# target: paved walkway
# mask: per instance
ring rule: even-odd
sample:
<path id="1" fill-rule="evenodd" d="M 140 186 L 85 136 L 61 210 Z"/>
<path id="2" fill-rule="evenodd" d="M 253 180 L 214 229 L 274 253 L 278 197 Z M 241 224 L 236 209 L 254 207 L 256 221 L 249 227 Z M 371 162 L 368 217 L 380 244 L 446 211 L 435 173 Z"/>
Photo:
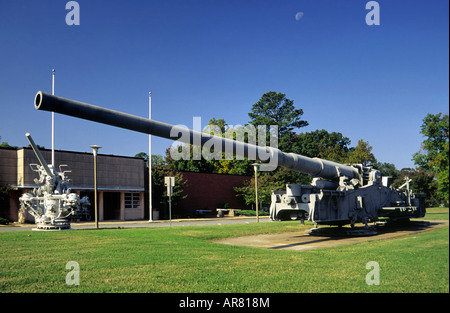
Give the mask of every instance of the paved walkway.
<path id="1" fill-rule="evenodd" d="M 256 223 L 257 221 L 256 217 L 247 217 L 242 216 L 238 217 L 208 218 L 180 219 L 173 219 L 172 221 L 166 220 L 158 220 L 151 222 L 147 220 L 131 221 L 103 221 L 99 222 L 99 228 L 134 228 L 157 227 L 169 227 L 190 226 L 213 225 L 233 224 L 252 223 Z M 36 228 L 36 224 L 22 224 L 14 223 L 10 225 L 0 225 L 0 231 L 28 231 Z M 75 222 L 71 223 L 71 229 L 95 229 L 95 222 L 89 221 L 91 222 Z M 259 217 L 259 222 L 267 222 L 271 220 L 268 216 Z"/>

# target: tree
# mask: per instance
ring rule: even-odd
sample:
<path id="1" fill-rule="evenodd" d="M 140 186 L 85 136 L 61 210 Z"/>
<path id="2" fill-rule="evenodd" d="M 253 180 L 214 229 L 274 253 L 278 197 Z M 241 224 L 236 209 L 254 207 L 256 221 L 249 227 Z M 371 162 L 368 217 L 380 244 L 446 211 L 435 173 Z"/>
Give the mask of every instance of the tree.
<path id="1" fill-rule="evenodd" d="M 287 183 L 308 184 L 311 182 L 311 177 L 308 175 L 288 170 L 283 168 L 280 168 L 273 172 L 258 172 L 258 200 L 263 204 L 270 204 L 272 191 L 277 190 L 285 190 Z M 244 201 L 246 205 L 251 205 L 255 204 L 255 183 L 254 177 L 244 182 L 243 186 L 233 188 L 236 192 L 236 196 Z"/>
<path id="2" fill-rule="evenodd" d="M 152 166 L 159 165 L 166 165 L 165 162 L 163 155 L 157 154 L 158 155 L 152 154 L 151 157 Z M 148 154 L 144 152 L 141 152 L 137 154 L 133 157 L 145 159 L 145 162 L 146 166 L 148 167 Z"/>
<path id="3" fill-rule="evenodd" d="M 260 203 L 265 204 L 269 204 L 271 201 L 271 194 L 272 190 L 278 190 L 283 189 L 284 183 L 279 181 L 276 176 L 277 172 L 272 173 L 259 175 L 258 180 L 258 198 Z M 256 200 L 255 193 L 255 184 L 254 177 L 244 182 L 243 186 L 239 187 L 234 187 L 235 192 L 237 197 L 244 201 L 245 205 L 254 205 Z"/>
<path id="4" fill-rule="evenodd" d="M 219 119 L 213 118 L 211 119 L 210 119 L 207 128 L 206 126 L 206 131 L 208 130 L 208 126 L 209 126 L 213 125 L 219 127 L 220 130 L 222 134 L 226 134 L 225 133 L 228 128 L 228 124 L 227 124 L 224 119 Z"/>
<path id="5" fill-rule="evenodd" d="M 435 173 L 438 183 L 438 190 L 441 194 L 443 199 L 448 203 L 449 197 L 449 116 L 446 114 L 439 113 L 437 114 L 428 114 L 423 120 L 420 133 L 426 138 L 422 143 L 421 150 L 413 155 L 412 159 L 419 168 Z"/>
<path id="6" fill-rule="evenodd" d="M 153 204 L 155 202 L 163 207 L 167 207 L 169 198 L 167 194 L 167 188 L 164 184 L 164 177 L 168 176 L 175 177 L 175 185 L 173 188 L 171 198 L 172 208 L 176 209 L 179 203 L 187 197 L 188 195 L 183 194 L 183 191 L 187 184 L 186 180 L 184 180 L 183 175 L 179 173 L 171 171 L 165 166 L 161 165 L 152 166 L 152 186 Z M 168 216 L 167 211 L 160 211 L 161 216 Z"/>
<path id="7" fill-rule="evenodd" d="M 16 146 L 12 146 L 7 143 L 9 142 L 3 142 L 1 143 L 0 144 L 0 148 L 19 148 Z M 0 142 L 1 142 L 1 135 L 0 137 Z"/>
<path id="8" fill-rule="evenodd" d="M 287 98 L 285 94 L 271 91 L 262 95 L 259 101 L 252 106 L 251 111 L 248 115 L 252 119 L 248 122 L 253 126 L 264 125 L 268 126 L 273 125 L 278 126 L 278 132 L 279 140 L 278 145 L 280 150 L 287 152 L 292 152 L 292 143 L 294 135 L 294 129 L 304 127 L 308 125 L 308 122 L 300 119 L 303 114 L 303 109 L 296 109 L 294 105 L 294 101 Z"/>
<path id="9" fill-rule="evenodd" d="M 156 154 L 152 154 L 151 158 L 152 166 L 165 165 L 166 165 L 165 160 L 163 156 L 159 154 L 155 155 Z"/>
<path id="10" fill-rule="evenodd" d="M 338 144 L 333 145 L 335 146 L 330 146 L 324 147 L 323 151 L 319 154 L 319 158 L 320 158 L 332 161 L 339 163 L 346 163 L 347 154 L 348 152 L 345 148 Z"/>
<path id="11" fill-rule="evenodd" d="M 425 193 L 427 196 L 425 202 L 426 207 L 432 206 L 436 206 L 442 203 L 442 197 L 438 191 L 438 183 L 436 179 L 436 175 L 433 173 L 420 168 L 413 169 L 409 168 L 406 168 L 401 170 L 399 178 L 393 181 L 393 186 L 397 188 L 404 184 L 406 178 L 411 179 L 410 185 L 410 189 L 417 193 Z"/>
<path id="12" fill-rule="evenodd" d="M 168 205 L 168 198 L 166 188 L 164 184 L 164 176 L 171 176 L 175 177 L 175 185 L 172 194 L 172 205 L 175 210 L 179 202 L 187 197 L 187 195 L 183 195 L 183 191 L 187 183 L 183 178 L 182 173 L 177 173 L 171 170 L 170 169 L 165 162 L 163 157 L 160 155 L 151 154 L 152 170 L 152 203 L 156 205 L 157 208 L 162 209 L 163 207 Z M 144 152 L 140 152 L 134 156 L 145 160 L 145 176 L 148 172 L 148 154 Z M 160 217 L 165 217 L 167 212 L 165 210 L 161 210 Z"/>
<path id="13" fill-rule="evenodd" d="M 252 175 L 253 171 L 253 167 L 250 165 L 255 162 L 247 159 L 241 160 L 237 160 L 234 155 L 230 160 L 230 156 L 226 157 L 225 150 L 220 154 L 218 154 L 219 158 L 206 159 L 203 157 L 200 159 L 194 159 L 194 147 L 191 145 L 171 147 L 166 150 L 166 155 L 165 160 L 170 170 L 177 171 L 199 172 L 206 173 L 232 174 L 237 175 Z M 212 135 L 225 137 L 228 130 L 232 131 L 224 119 L 211 118 L 206 128 L 202 131 Z M 232 133 L 233 137 L 229 139 L 235 139 L 235 133 Z M 180 156 L 180 158 L 174 159 L 174 155 Z M 212 156 L 215 151 L 209 151 Z"/>
<path id="14" fill-rule="evenodd" d="M 187 149 L 182 149 L 181 144 L 180 146 L 170 147 L 166 150 L 165 161 L 169 170 L 174 171 L 198 172 L 203 173 L 213 173 L 214 165 L 210 160 L 206 160 L 202 158 L 197 160 L 193 158 L 194 150 L 194 145 L 186 145 Z M 181 154 L 179 159 L 175 159 L 171 156 Z"/>
<path id="15" fill-rule="evenodd" d="M 373 147 L 368 144 L 370 143 L 363 141 L 365 140 L 360 139 L 357 146 L 349 151 L 347 161 L 347 163 L 354 164 L 361 164 L 364 166 L 371 166 L 377 162 L 376 158 L 372 152 Z"/>
<path id="16" fill-rule="evenodd" d="M 398 179 L 401 175 L 402 174 L 401 171 L 397 170 L 394 164 L 390 163 L 381 162 L 377 162 L 372 166 L 376 169 L 380 171 L 382 177 L 383 176 L 388 176 L 392 178 L 392 181 L 394 181 Z"/>
<path id="17" fill-rule="evenodd" d="M 293 147 L 293 152 L 299 154 L 310 157 L 316 157 L 342 163 L 345 162 L 349 148 L 351 142 L 349 138 L 345 137 L 339 132 L 329 132 L 323 129 L 304 133 L 295 136 Z"/>
<path id="18" fill-rule="evenodd" d="M 137 158 L 141 158 L 145 160 L 145 163 L 147 167 L 148 165 L 148 154 L 144 152 L 141 152 L 137 154 L 133 157 Z"/>

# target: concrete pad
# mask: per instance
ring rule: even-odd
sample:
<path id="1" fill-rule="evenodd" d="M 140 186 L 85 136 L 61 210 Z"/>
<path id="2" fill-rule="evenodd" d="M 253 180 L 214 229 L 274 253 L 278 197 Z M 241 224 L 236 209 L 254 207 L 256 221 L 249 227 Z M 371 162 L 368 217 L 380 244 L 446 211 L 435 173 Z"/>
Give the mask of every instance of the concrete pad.
<path id="1" fill-rule="evenodd" d="M 412 235 L 432 230 L 441 227 L 449 226 L 449 220 L 435 220 L 437 221 L 419 222 L 413 222 L 409 225 L 404 225 L 397 227 L 381 227 L 377 228 L 378 234 L 372 236 L 350 237 L 320 236 L 310 235 L 305 232 L 292 232 L 277 234 L 262 235 L 246 236 L 233 238 L 229 238 L 213 241 L 217 243 L 242 246 L 258 247 L 270 249 L 291 250 L 302 251 L 347 245 L 355 243 L 379 240 L 383 240 Z"/>

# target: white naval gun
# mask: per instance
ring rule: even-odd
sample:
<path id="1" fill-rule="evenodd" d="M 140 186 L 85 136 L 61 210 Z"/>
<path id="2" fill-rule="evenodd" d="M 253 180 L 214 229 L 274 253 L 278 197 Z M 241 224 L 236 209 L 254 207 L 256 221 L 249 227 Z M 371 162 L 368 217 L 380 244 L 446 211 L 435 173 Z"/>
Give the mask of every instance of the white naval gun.
<path id="1" fill-rule="evenodd" d="M 62 171 L 64 165 L 60 165 L 60 172 L 55 171 L 53 165 L 48 165 L 28 132 L 26 136 L 40 164 L 30 164 L 31 169 L 39 174 L 39 179 L 34 179 L 35 184 L 39 187 L 34 188 L 32 192 L 23 194 L 19 199 L 21 206 L 21 210 L 26 210 L 35 218 L 35 222 L 38 230 L 55 230 L 70 229 L 70 218 L 77 215 L 81 209 L 86 209 L 89 204 L 89 198 L 83 197 L 80 201 L 79 194 L 71 192 L 70 185 L 70 180 L 66 175 L 69 171 Z"/>

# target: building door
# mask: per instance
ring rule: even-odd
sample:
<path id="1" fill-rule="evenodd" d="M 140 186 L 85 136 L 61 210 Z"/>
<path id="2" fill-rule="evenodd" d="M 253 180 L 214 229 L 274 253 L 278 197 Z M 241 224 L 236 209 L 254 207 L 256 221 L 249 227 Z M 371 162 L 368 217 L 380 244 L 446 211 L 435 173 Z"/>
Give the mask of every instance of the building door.
<path id="1" fill-rule="evenodd" d="M 104 220 L 119 220 L 120 218 L 120 193 L 118 192 L 104 192 L 103 195 L 103 204 Z"/>

